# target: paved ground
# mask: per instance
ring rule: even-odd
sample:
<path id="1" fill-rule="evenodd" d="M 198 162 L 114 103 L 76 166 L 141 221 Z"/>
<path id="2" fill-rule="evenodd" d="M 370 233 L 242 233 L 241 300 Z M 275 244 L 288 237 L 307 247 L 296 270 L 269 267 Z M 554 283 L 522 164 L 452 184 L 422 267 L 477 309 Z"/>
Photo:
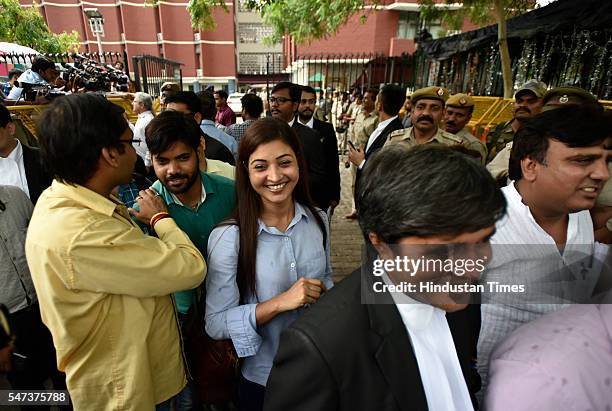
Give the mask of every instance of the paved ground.
<path id="1" fill-rule="evenodd" d="M 331 252 L 334 281 L 339 281 L 359 267 L 361 258 L 361 249 L 363 240 L 357 220 L 348 220 L 344 217 L 351 212 L 352 204 L 351 180 L 352 178 L 350 170 L 344 167 L 344 163 L 346 156 L 340 158 L 341 190 L 341 200 L 333 215 L 331 227 Z"/>

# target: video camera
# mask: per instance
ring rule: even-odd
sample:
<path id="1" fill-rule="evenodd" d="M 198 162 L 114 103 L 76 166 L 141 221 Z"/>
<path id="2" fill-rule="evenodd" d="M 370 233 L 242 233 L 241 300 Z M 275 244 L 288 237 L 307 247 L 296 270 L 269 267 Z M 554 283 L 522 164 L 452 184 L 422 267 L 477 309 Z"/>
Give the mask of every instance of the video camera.
<path id="1" fill-rule="evenodd" d="M 38 84 L 15 81 L 14 84 L 17 87 L 22 88 L 21 98 L 22 96 L 25 101 L 36 101 L 37 97 L 45 97 L 48 101 L 60 96 L 66 95 L 66 93 L 55 89 L 54 87 L 48 84 Z"/>
<path id="2" fill-rule="evenodd" d="M 62 74 L 62 78 L 70 87 L 74 91 L 81 89 L 88 91 L 121 91 L 128 92 L 128 76 L 123 72 L 108 64 L 104 65 L 77 54 L 74 63 L 62 63 L 63 70 Z"/>

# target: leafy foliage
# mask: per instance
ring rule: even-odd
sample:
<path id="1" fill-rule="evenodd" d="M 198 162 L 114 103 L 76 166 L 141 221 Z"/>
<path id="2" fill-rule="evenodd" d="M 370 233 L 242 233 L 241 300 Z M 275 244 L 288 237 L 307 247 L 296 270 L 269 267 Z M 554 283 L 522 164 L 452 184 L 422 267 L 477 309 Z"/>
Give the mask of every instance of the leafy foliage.
<path id="1" fill-rule="evenodd" d="M 72 51 L 78 49 L 79 43 L 77 32 L 55 34 L 51 32 L 37 8 L 36 3 L 31 7 L 22 8 L 18 0 L 0 0 L 0 40 L 15 43 L 32 48 L 40 52 L 47 53 L 62 53 Z"/>
<path id="2" fill-rule="evenodd" d="M 369 1 L 365 0 L 248 0 L 244 3 L 248 9 L 259 12 L 265 23 L 273 27 L 273 33 L 267 42 L 274 43 L 280 42 L 285 34 L 291 35 L 296 42 L 302 43 L 315 39 L 325 38 L 337 32 L 353 14 L 360 13 L 360 23 L 364 23 L 368 12 L 363 8 L 368 4 L 377 5 L 380 0 Z M 215 26 L 212 17 L 212 8 L 221 7 L 227 10 L 224 0 L 190 0 L 188 7 L 192 20 L 193 27 L 197 29 L 212 30 Z M 239 0 L 235 0 L 236 7 Z"/>
<path id="3" fill-rule="evenodd" d="M 465 17 L 474 23 L 480 25 L 491 24 L 495 22 L 494 9 L 494 1 L 490 0 L 461 0 L 462 7 L 457 9 L 446 7 L 436 6 L 435 0 L 417 0 L 421 6 L 421 17 L 426 21 L 442 20 L 451 30 L 460 30 Z M 534 8 L 536 4 L 535 0 L 501 0 L 500 2 L 504 10 L 506 19 L 517 16 L 524 13 L 528 10 Z M 443 4 L 448 5 L 457 4 L 456 0 L 444 0 Z"/>

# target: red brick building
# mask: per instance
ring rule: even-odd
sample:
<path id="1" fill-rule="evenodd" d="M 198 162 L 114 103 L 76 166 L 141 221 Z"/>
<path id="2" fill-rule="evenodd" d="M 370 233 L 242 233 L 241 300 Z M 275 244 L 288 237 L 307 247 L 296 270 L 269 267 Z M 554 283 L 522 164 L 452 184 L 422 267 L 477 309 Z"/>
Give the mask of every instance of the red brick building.
<path id="1" fill-rule="evenodd" d="M 186 3 L 178 0 L 160 0 L 156 6 L 145 4 L 143 0 L 42 0 L 38 5 L 52 32 L 79 31 L 82 52 L 95 52 L 99 50 L 96 37 L 91 31 L 84 9 L 97 9 L 104 18 L 104 35 L 100 41 L 104 52 L 127 52 L 131 72 L 131 57 L 144 54 L 162 57 L 182 63 L 183 80 L 186 85 L 193 83 L 227 85 L 231 92 L 239 85 L 265 83 L 267 77 L 273 82 L 285 77 L 303 82 L 311 70 L 307 70 L 309 55 L 333 54 L 339 56 L 352 54 L 393 56 L 413 52 L 415 47 L 414 36 L 424 26 L 420 19 L 416 0 L 401 1 L 385 0 L 378 8 L 366 10 L 367 20 L 363 24 L 356 15 L 334 37 L 304 45 L 297 45 L 288 37 L 283 44 L 272 47 L 263 46 L 261 39 L 270 32 L 257 15 L 246 10 L 240 3 L 227 2 L 228 12 L 218 9 L 213 12 L 218 27 L 212 32 L 196 31 L 192 29 Z M 427 27 L 434 38 L 442 34 L 443 29 L 439 23 Z M 367 57 L 344 63 L 353 66 L 362 66 Z M 20 0 L 23 6 L 32 6 L 32 0 Z M 464 30 L 474 28 L 468 24 L 464 24 Z"/>

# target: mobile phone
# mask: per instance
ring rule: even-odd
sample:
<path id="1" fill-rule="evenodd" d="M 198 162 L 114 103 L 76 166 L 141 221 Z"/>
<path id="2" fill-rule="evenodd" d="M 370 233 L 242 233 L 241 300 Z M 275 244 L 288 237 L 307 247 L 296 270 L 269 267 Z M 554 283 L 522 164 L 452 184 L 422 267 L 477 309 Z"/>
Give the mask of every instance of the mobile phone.
<path id="1" fill-rule="evenodd" d="M 353 150 L 357 150 L 352 141 L 350 140 L 348 140 L 348 143 Z"/>

